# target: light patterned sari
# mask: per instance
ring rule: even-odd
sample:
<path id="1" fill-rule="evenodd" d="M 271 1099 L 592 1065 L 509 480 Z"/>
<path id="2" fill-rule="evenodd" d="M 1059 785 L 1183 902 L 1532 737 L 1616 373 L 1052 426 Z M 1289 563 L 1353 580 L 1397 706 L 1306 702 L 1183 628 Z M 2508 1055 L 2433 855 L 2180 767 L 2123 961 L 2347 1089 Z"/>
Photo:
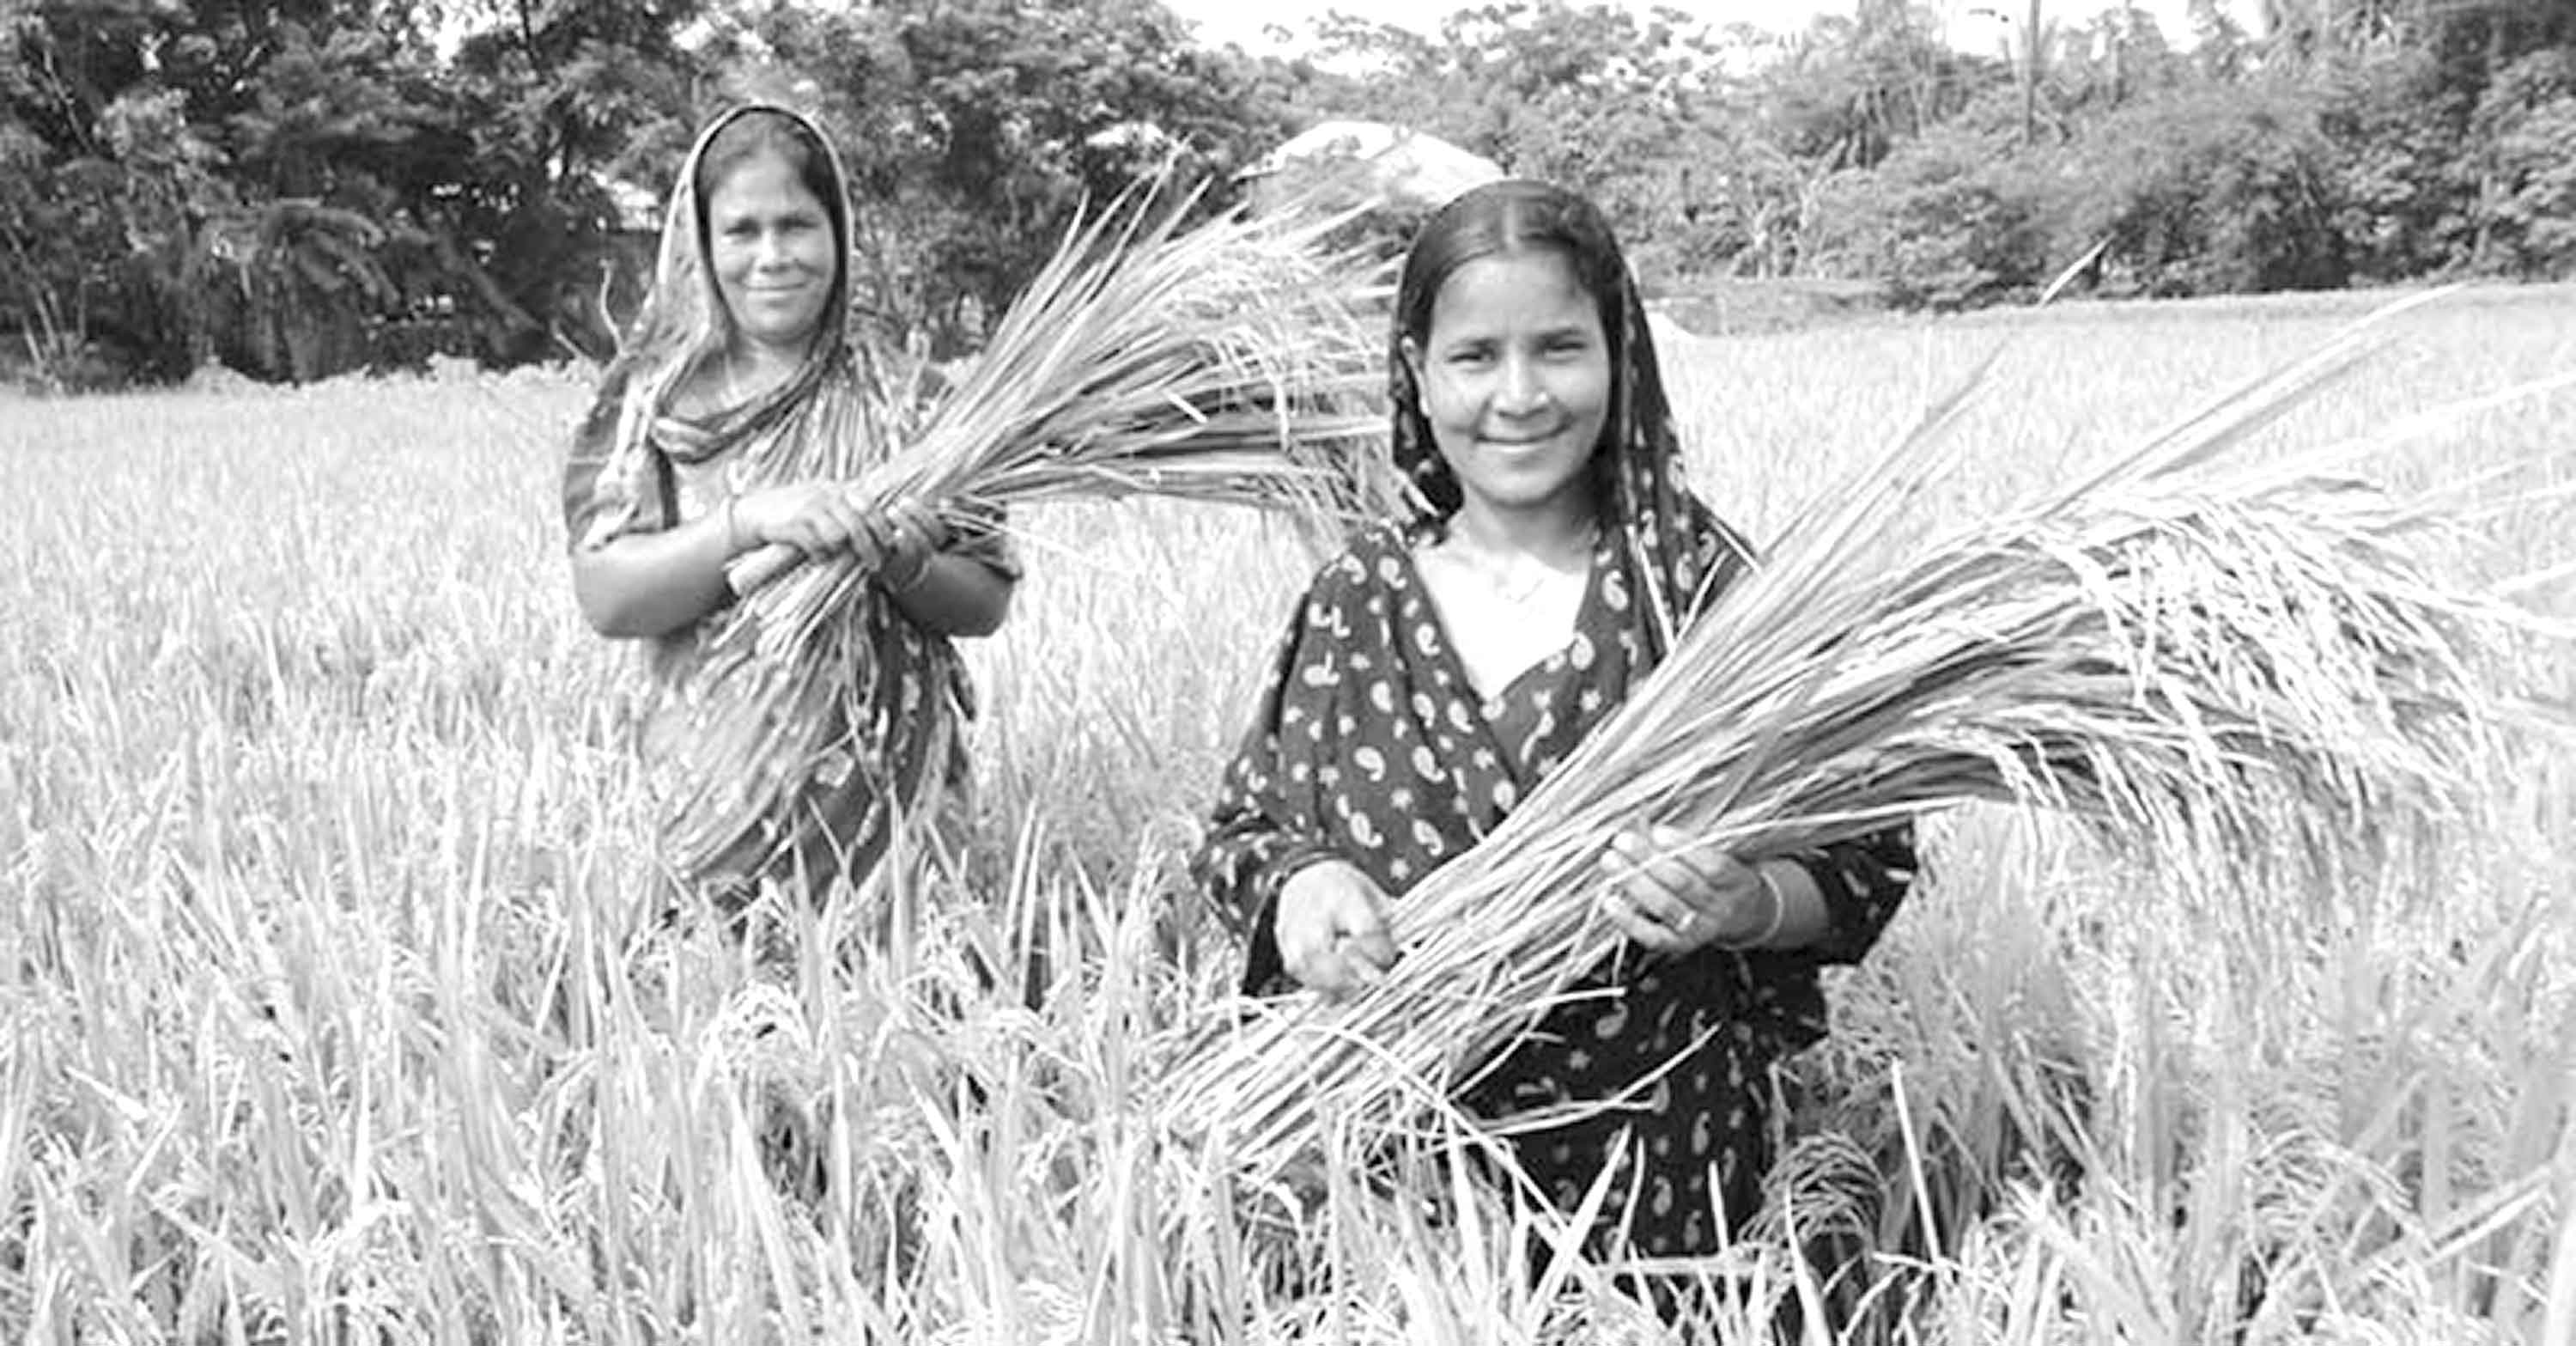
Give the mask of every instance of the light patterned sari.
<path id="1" fill-rule="evenodd" d="M 677 409 L 680 390 L 723 352 L 729 327 L 704 244 L 703 211 L 694 186 L 710 142 L 732 119 L 757 112 L 783 116 L 812 134 L 835 183 L 846 182 L 827 140 L 809 120 L 783 109 L 755 105 L 731 111 L 708 124 L 682 166 L 666 214 L 653 290 L 625 348 L 607 372 L 565 464 L 563 505 L 572 547 L 598 548 L 629 534 L 670 528 L 721 510 L 729 497 L 764 486 L 801 480 L 854 478 L 901 444 L 901 415 L 884 394 L 868 351 L 851 335 L 845 259 L 811 350 L 794 377 L 746 402 L 692 415 Z M 833 718 L 828 739 L 840 746 L 818 764 L 777 764 L 804 772 L 784 819 L 716 854 L 667 857 L 678 878 L 734 911 L 772 889 L 817 898 L 834 881 L 864 882 L 900 839 L 907 855 L 938 849 L 915 843 L 957 839 L 969 773 L 957 740 L 973 704 L 961 661 L 948 637 L 922 629 L 872 586 L 841 617 L 848 629 L 832 633 L 842 672 L 829 702 L 806 709 Z M 637 733 L 656 806 L 657 835 L 668 838 L 693 799 L 745 783 L 702 779 L 693 745 L 699 735 L 720 732 L 739 690 L 705 674 L 713 617 L 647 643 L 643 660 L 651 690 Z M 1015 564 L 997 527 L 964 534 L 950 546 L 1011 575 Z M 825 199 L 844 259 L 849 237 L 845 193 L 837 189 Z"/>

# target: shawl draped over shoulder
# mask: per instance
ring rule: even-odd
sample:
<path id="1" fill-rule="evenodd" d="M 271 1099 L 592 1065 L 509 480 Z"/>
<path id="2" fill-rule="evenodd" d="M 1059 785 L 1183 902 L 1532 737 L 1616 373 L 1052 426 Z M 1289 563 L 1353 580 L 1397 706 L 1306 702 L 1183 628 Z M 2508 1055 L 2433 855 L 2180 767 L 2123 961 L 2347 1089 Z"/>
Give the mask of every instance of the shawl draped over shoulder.
<path id="1" fill-rule="evenodd" d="M 752 104 L 720 116 L 704 128 L 682 167 L 666 208 L 654 284 L 625 346 L 609 367 L 576 434 L 563 474 L 563 513 L 570 546 L 577 552 L 708 516 L 742 492 L 796 481 L 854 478 L 898 448 L 904 418 L 884 392 L 869 352 L 851 333 L 847 285 L 847 200 L 837 186 L 826 201 L 842 258 L 818 333 L 800 369 L 775 388 L 734 406 L 680 408 L 678 392 L 722 357 L 730 329 L 704 242 L 704 204 L 694 190 L 700 163 L 718 132 L 736 118 L 761 112 L 787 118 L 810 133 L 835 184 L 846 182 L 828 138 L 809 120 L 787 109 Z M 957 731 L 973 705 L 963 666 L 949 638 L 920 628 L 871 585 L 854 600 L 831 635 L 844 676 L 827 706 L 837 750 L 806 773 L 786 822 L 714 856 L 676 861 L 681 877 L 731 907 L 749 900 L 766 880 L 863 879 L 886 850 L 897 822 L 955 812 L 967 778 Z M 740 693 L 709 673 L 708 646 L 722 613 L 644 644 L 649 690 L 638 733 L 661 824 L 706 782 L 689 779 L 692 736 L 714 732 L 719 700 Z M 951 546 L 1014 575 L 1016 564 L 994 519 Z"/>

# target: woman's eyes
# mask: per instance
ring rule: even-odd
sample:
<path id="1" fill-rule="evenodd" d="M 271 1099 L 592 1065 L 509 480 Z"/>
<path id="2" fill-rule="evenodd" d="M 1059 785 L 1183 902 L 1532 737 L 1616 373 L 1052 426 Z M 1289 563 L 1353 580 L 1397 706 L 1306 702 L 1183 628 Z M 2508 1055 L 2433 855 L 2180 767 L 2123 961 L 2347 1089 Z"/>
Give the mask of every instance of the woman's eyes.
<path id="1" fill-rule="evenodd" d="M 1579 333 L 1541 339 L 1536 352 L 1544 358 L 1559 359 L 1580 358 L 1589 355 L 1594 348 L 1594 342 Z M 1448 364 L 1464 368 L 1480 368 L 1496 363 L 1500 356 L 1500 347 L 1480 344 L 1453 348 L 1447 357 Z"/>
<path id="2" fill-rule="evenodd" d="M 720 231 L 721 236 L 730 240 L 749 241 L 758 238 L 764 231 L 764 223 L 758 219 L 745 218 L 726 223 Z M 770 226 L 780 233 L 792 235 L 810 233 L 823 227 L 819 219 L 802 216 L 792 216 L 776 221 Z"/>

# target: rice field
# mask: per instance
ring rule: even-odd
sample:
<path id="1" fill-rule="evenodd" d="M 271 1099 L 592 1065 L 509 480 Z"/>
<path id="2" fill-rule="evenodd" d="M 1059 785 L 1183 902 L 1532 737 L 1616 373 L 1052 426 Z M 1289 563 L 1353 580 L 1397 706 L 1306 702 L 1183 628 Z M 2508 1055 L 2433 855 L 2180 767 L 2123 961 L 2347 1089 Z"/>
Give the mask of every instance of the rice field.
<path id="1" fill-rule="evenodd" d="M 0 1336 L 34 1342 L 1650 1342 L 1666 1337 L 1605 1275 L 1558 1259 L 1545 1221 L 1477 1196 L 1455 1166 L 1423 1158 L 1400 1199 L 1350 1154 L 1294 1198 L 1230 1191 L 1216 1160 L 1164 1142 L 1150 1104 L 1179 1043 L 1229 989 L 1234 952 L 1179 868 L 1311 555 L 1286 529 L 1222 508 L 1148 504 L 1023 510 L 1028 579 L 1004 634 L 974 647 L 981 841 L 966 878 L 907 887 L 890 914 L 835 905 L 748 947 L 668 909 L 624 733 L 632 670 L 573 613 L 555 510 L 556 457 L 586 390 L 569 374 L 0 403 L 0 1008 Z M 2044 819 L 1991 809 L 1927 825 L 1928 875 L 1870 963 L 1833 983 L 1837 1034 L 1795 1065 L 1789 1135 L 1764 1223 L 1720 1272 L 1745 1293 L 1672 1339 L 1955 1343 L 2576 1342 L 2576 735 L 2576 644 L 2546 637 L 2496 653 L 2508 689 L 2560 729 L 2510 739 L 2447 838 L 2370 882 L 2179 886 L 2142 879 Z M 1962 519 L 2060 482 L 2225 385 L 2306 350 L 2369 301 L 2365 299 L 2091 307 L 1684 342 L 1665 352 L 1701 492 L 1757 538 L 1864 468 L 1889 435 L 1991 353 L 1993 384 L 1959 432 L 1976 449 L 1930 504 Z M 2458 527 L 2424 539 L 2441 574 L 2576 620 L 2576 394 L 2470 414 L 2367 461 L 2396 490 L 2458 499 Z M 2390 347 L 2254 448 L 2274 453 L 2373 431 L 2435 404 L 2576 368 L 2576 290 L 2471 290 L 2399 321 Z"/>

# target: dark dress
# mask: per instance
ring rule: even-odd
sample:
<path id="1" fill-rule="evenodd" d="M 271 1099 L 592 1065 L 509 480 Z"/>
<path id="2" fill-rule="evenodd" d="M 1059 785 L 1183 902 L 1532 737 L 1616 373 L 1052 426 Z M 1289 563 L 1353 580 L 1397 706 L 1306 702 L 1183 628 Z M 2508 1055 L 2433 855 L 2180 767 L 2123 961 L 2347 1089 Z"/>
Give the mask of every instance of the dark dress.
<path id="1" fill-rule="evenodd" d="M 1226 775 L 1211 830 L 1194 862 L 1197 877 L 1242 923 L 1248 946 L 1246 989 L 1261 995 L 1288 990 L 1271 920 L 1281 883 L 1298 868 L 1328 857 L 1353 862 L 1394 899 L 1488 833 L 1621 702 L 1652 661 L 1625 553 L 1605 530 L 1569 644 L 1488 700 L 1475 693 L 1442 628 L 1403 534 L 1389 527 L 1370 530 L 1318 574 L 1299 606 L 1255 721 Z M 1666 1256 L 1713 1252 L 1757 1205 L 1766 1156 L 1770 1065 L 1825 1031 L 1819 966 L 1859 958 L 1875 940 L 1907 889 L 1915 862 L 1903 829 L 1794 857 L 1813 875 L 1832 915 L 1826 941 L 1792 953 L 1739 954 L 1710 948 L 1668 959 L 1630 947 L 1581 979 L 1578 997 L 1555 1008 L 1461 1099 L 1473 1113 L 1496 1122 L 1533 1110 L 1618 1098 L 1616 1106 L 1512 1135 L 1517 1162 L 1559 1210 L 1573 1211 L 1608 1163 L 1620 1166 L 1613 1197 L 1626 1195 L 1638 1156 L 1647 1163 L 1633 1203 L 1614 1199 L 1594 1231 L 1597 1251 Z M 1740 556 L 1729 556 L 1709 596 L 1740 570 Z"/>

